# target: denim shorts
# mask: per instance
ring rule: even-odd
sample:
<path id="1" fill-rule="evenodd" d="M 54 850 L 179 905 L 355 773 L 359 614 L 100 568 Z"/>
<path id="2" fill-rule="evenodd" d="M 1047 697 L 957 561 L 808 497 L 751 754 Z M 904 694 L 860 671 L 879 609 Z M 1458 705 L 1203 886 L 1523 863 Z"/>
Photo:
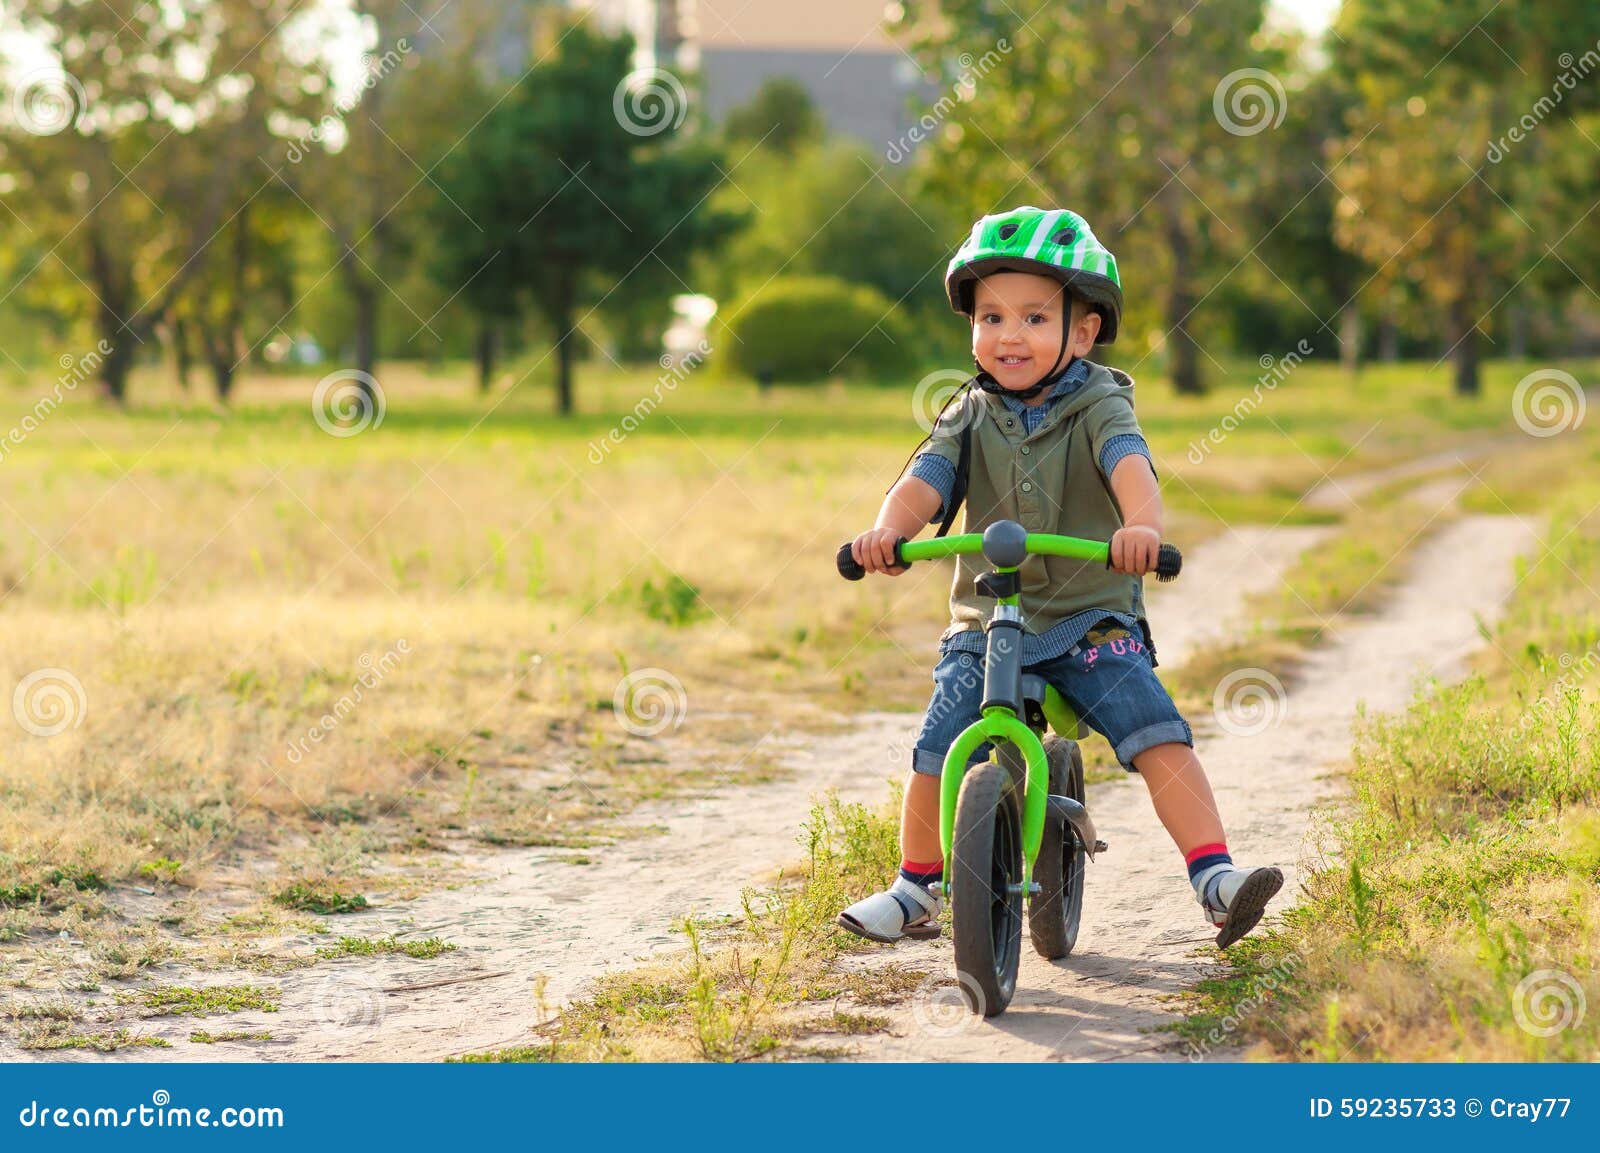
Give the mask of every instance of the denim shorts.
<path id="1" fill-rule="evenodd" d="M 1056 688 L 1084 723 L 1107 739 L 1123 769 L 1134 773 L 1133 758 L 1148 749 L 1168 742 L 1193 746 L 1192 732 L 1156 675 L 1148 646 L 1112 621 L 1102 621 L 1076 649 L 1057 658 L 1025 667 L 1025 672 L 1038 674 Z M 913 771 L 936 776 L 941 773 L 945 754 L 959 733 L 979 718 L 983 694 L 983 656 L 953 650 L 942 657 L 933 671 L 934 689 L 913 754 Z M 992 746 L 987 742 L 973 751 L 971 764 L 987 760 Z"/>

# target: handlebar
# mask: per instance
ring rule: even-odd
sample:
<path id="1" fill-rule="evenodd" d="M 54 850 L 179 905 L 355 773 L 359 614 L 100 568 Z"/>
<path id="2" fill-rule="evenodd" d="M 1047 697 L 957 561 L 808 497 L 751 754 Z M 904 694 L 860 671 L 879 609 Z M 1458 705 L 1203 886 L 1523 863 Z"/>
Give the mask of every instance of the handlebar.
<path id="1" fill-rule="evenodd" d="M 1023 533 L 1019 524 L 1013 528 L 1014 535 L 1022 537 L 1026 554 L 1067 557 L 1111 566 L 1109 543 L 1053 534 Z M 951 556 L 984 553 L 985 534 L 968 533 L 916 541 L 901 537 L 896 545 L 895 554 L 898 563 L 906 567 L 916 561 L 940 559 Z M 1159 549 L 1155 574 L 1163 582 L 1173 580 L 1181 571 L 1182 555 L 1176 546 L 1164 542 Z M 841 576 L 848 580 L 861 580 L 866 574 L 866 569 L 853 559 L 851 542 L 839 546 L 836 556 L 836 566 Z M 991 530 L 1012 522 L 998 522 Z"/>

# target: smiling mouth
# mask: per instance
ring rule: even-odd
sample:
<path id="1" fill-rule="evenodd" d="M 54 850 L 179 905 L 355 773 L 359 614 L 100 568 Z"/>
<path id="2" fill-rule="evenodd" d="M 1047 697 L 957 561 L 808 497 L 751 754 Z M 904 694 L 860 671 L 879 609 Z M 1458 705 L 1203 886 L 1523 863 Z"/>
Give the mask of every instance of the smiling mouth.
<path id="1" fill-rule="evenodd" d="M 1019 356 L 1000 356 L 999 363 L 1008 367 L 1015 367 L 1024 363 L 1031 358 Z"/>

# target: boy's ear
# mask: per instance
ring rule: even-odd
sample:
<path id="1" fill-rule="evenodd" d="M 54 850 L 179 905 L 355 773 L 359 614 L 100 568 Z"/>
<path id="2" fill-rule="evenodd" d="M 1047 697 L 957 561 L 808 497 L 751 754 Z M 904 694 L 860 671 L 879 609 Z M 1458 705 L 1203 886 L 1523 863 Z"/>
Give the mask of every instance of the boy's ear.
<path id="1" fill-rule="evenodd" d="M 1083 305 L 1083 315 L 1074 317 L 1073 328 L 1074 343 L 1081 337 L 1086 336 L 1088 345 L 1092 347 L 1103 324 L 1103 317 L 1097 309 Z M 1078 310 L 1079 304 L 1075 302 L 1074 307 L 1074 313 Z"/>

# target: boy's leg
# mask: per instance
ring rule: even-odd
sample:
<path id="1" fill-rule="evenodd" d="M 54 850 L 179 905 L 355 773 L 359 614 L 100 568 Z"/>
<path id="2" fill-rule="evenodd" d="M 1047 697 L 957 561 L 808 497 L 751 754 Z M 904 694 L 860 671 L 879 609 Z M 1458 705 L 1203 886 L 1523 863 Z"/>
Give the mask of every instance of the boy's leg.
<path id="1" fill-rule="evenodd" d="M 1225 842 L 1223 827 L 1209 782 L 1192 747 L 1177 741 L 1149 747 L 1132 758 L 1149 791 L 1156 814 L 1181 852 L 1188 857 L 1195 849 Z"/>
<path id="2" fill-rule="evenodd" d="M 1282 884 L 1282 873 L 1275 868 L 1237 869 L 1233 864 L 1212 790 L 1193 748 L 1192 732 L 1156 676 L 1143 640 L 1117 627 L 1091 631 L 1079 650 L 1040 667 L 1038 671 L 1054 684 L 1087 724 L 1106 737 L 1124 768 L 1144 777 L 1155 811 L 1184 858 L 1196 899 L 1218 931 L 1218 946 L 1228 946 L 1259 922 L 1266 903 Z"/>
<path id="3" fill-rule="evenodd" d="M 908 864 L 927 863 L 931 872 L 942 868 L 939 830 L 940 777 L 912 770 L 907 775 L 902 806 L 900 840 L 904 871 Z"/>
<path id="4" fill-rule="evenodd" d="M 929 937 L 938 935 L 937 919 L 943 903 L 928 887 L 942 878 L 943 863 L 939 834 L 940 777 L 944 755 L 957 735 L 979 717 L 982 694 L 982 658 L 971 654 L 951 652 L 940 659 L 933 673 L 934 689 L 915 747 L 903 798 L 900 839 L 902 858 L 899 873 L 888 890 L 861 900 L 839 915 L 839 926 L 873 940 L 892 941 L 904 936 Z M 985 744 L 973 752 L 972 762 L 987 760 L 990 745 Z"/>

